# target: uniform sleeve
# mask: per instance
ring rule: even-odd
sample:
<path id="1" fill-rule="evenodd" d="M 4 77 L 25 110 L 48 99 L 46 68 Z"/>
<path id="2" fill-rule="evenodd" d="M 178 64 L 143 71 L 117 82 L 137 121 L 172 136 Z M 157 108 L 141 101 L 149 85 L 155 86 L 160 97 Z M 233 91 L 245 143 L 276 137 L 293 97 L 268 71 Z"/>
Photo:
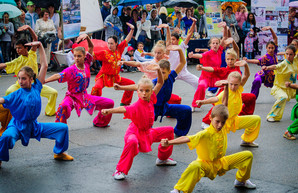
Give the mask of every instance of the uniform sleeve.
<path id="1" fill-rule="evenodd" d="M 19 68 L 18 65 L 20 63 L 20 59 L 19 57 L 9 62 L 7 62 L 5 63 L 7 67 L 5 68 L 7 73 L 9 74 L 12 73 L 16 72 L 18 69 Z"/>
<path id="2" fill-rule="evenodd" d="M 136 109 L 134 105 L 135 104 L 131 104 L 133 105 L 125 106 L 126 112 L 124 114 L 125 118 L 132 119 L 134 116 L 135 118 L 135 113 L 136 113 L 135 109 Z"/>
<path id="3" fill-rule="evenodd" d="M 215 97 L 217 97 L 219 101 L 214 104 L 222 104 L 222 100 L 224 92 L 225 91 L 221 92 L 218 96 Z"/>
<path id="4" fill-rule="evenodd" d="M 118 46 L 118 51 L 120 52 L 121 56 L 125 48 L 128 44 L 127 44 L 126 40 L 123 40 Z"/>
<path id="5" fill-rule="evenodd" d="M 70 69 L 72 68 L 69 67 L 63 70 L 63 71 L 59 73 L 61 77 L 58 81 L 59 83 L 63 83 L 68 81 L 70 77 Z"/>
<path id="6" fill-rule="evenodd" d="M 209 56 L 210 52 L 210 49 L 209 51 L 202 53 L 202 57 L 203 58 L 199 59 L 201 64 L 203 65 L 207 63 L 206 62 Z"/>
<path id="7" fill-rule="evenodd" d="M 224 49 L 220 44 L 218 51 L 221 55 L 222 54 Z"/>
<path id="8" fill-rule="evenodd" d="M 156 85 L 157 83 L 157 78 L 156 78 L 152 80 L 153 84 Z"/>
<path id="9" fill-rule="evenodd" d="M 105 53 L 104 49 L 103 51 L 101 51 L 96 55 L 96 59 L 100 61 L 104 61 L 105 57 L 104 51 Z"/>
<path id="10" fill-rule="evenodd" d="M 172 70 L 169 76 L 169 79 L 170 77 L 173 81 L 174 83 L 175 81 L 175 79 L 178 75 L 175 70 Z"/>
<path id="11" fill-rule="evenodd" d="M 184 40 L 180 45 L 181 48 L 186 50 L 189 46 L 184 43 Z"/>
<path id="12" fill-rule="evenodd" d="M 225 74 L 226 74 L 224 69 L 226 68 L 219 68 L 213 67 L 214 71 L 214 73 L 213 71 L 214 75 L 220 78 L 224 78 Z"/>
<path id="13" fill-rule="evenodd" d="M 18 93 L 20 92 L 15 91 L 8 95 L 3 97 L 5 101 L 3 104 L 3 107 L 9 109 L 10 109 L 14 106 L 16 99 L 20 98 L 18 97 Z"/>
<path id="14" fill-rule="evenodd" d="M 190 150 L 192 150 L 196 148 L 200 142 L 200 138 L 202 137 L 203 133 L 206 133 L 203 131 L 201 131 L 195 134 L 196 135 L 186 136 L 189 138 L 190 142 L 187 143 L 188 146 Z"/>
<path id="15" fill-rule="evenodd" d="M 275 70 L 278 74 L 278 72 L 282 67 L 284 63 L 284 61 L 276 65 L 276 70 Z"/>

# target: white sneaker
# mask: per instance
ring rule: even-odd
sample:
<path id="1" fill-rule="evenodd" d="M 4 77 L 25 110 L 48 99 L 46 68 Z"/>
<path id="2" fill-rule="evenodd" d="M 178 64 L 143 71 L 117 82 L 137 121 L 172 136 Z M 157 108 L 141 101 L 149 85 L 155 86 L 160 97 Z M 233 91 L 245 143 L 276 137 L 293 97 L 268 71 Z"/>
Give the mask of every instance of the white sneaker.
<path id="1" fill-rule="evenodd" d="M 117 170 L 116 170 L 113 175 L 115 180 L 121 180 L 125 179 L 125 174 L 124 173 Z"/>
<path id="2" fill-rule="evenodd" d="M 203 130 L 209 127 L 211 125 L 205 124 L 207 123 L 202 122 L 201 126 L 201 130 L 202 128 Z"/>
<path id="3" fill-rule="evenodd" d="M 207 91 L 206 94 L 207 97 L 211 97 L 215 96 L 215 94 L 209 91 Z"/>
<path id="4" fill-rule="evenodd" d="M 191 107 L 193 113 L 194 111 L 195 113 L 195 107 Z"/>
<path id="5" fill-rule="evenodd" d="M 276 122 L 274 118 L 272 117 L 271 117 L 266 120 L 269 122 Z"/>
<path id="6" fill-rule="evenodd" d="M 176 189 L 174 189 L 169 193 L 180 193 L 180 191 Z"/>
<path id="7" fill-rule="evenodd" d="M 236 179 L 234 183 L 234 186 L 238 188 L 239 187 L 243 187 L 249 189 L 255 189 L 256 187 L 257 186 L 250 181 L 251 180 L 247 180 L 244 182 L 240 182 Z"/>
<path id="8" fill-rule="evenodd" d="M 240 145 L 240 146 L 247 147 L 258 147 L 259 145 L 257 143 L 253 142 L 246 142 L 242 140 L 241 144 Z"/>
<path id="9" fill-rule="evenodd" d="M 159 166 L 167 166 L 165 165 L 170 166 L 174 166 L 178 163 L 171 158 L 169 158 L 166 160 L 160 160 L 158 157 L 156 160 L 156 165 Z"/>

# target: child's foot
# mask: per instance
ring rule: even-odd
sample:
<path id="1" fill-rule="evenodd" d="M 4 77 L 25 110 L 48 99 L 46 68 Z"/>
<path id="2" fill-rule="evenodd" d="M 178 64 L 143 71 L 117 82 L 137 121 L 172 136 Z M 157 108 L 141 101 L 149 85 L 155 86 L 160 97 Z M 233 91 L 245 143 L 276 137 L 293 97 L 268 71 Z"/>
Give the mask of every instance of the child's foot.
<path id="1" fill-rule="evenodd" d="M 191 107 L 193 113 L 194 111 L 195 113 L 195 108 L 197 107 Z"/>
<path id="2" fill-rule="evenodd" d="M 297 138 L 295 136 L 288 131 L 286 131 L 283 136 L 285 138 L 290 140 L 294 140 Z"/>
<path id="3" fill-rule="evenodd" d="M 241 144 L 240 145 L 240 146 L 247 147 L 258 147 L 259 145 L 257 143 L 253 142 L 246 142 L 242 140 Z"/>
<path id="4" fill-rule="evenodd" d="M 124 173 L 117 170 L 116 170 L 113 175 L 115 180 L 121 180 L 125 179 L 125 174 Z"/>
<path id="5" fill-rule="evenodd" d="M 274 118 L 272 117 L 271 117 L 266 120 L 269 122 L 276 122 Z"/>
<path id="6" fill-rule="evenodd" d="M 246 180 L 245 182 L 241 182 L 236 179 L 234 183 L 234 186 L 238 188 L 241 187 L 249 189 L 255 189 L 256 187 L 257 186 L 250 181 L 251 180 Z"/>
<path id="7" fill-rule="evenodd" d="M 166 160 L 160 160 L 158 157 L 156 160 L 156 165 L 159 166 L 167 166 L 165 165 L 170 166 L 174 166 L 178 163 L 171 158 L 169 158 Z"/>
<path id="8" fill-rule="evenodd" d="M 73 161 L 74 158 L 66 153 L 63 153 L 59 154 L 54 154 L 54 159 L 58 160 L 69 161 Z"/>
<path id="9" fill-rule="evenodd" d="M 180 193 L 180 191 L 176 189 L 174 189 L 169 193 Z"/>
<path id="10" fill-rule="evenodd" d="M 201 126 L 201 130 L 202 128 L 203 130 L 209 127 L 211 125 L 205 124 L 207 123 L 202 122 Z"/>

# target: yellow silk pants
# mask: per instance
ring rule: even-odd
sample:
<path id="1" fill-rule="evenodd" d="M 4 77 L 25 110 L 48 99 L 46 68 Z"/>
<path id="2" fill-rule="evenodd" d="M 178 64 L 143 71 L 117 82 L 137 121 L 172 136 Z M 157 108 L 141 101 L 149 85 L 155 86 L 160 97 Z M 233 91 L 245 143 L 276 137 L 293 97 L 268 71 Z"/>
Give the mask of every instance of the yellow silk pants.
<path id="1" fill-rule="evenodd" d="M 256 115 L 248 115 L 244 116 L 238 116 L 238 128 L 236 128 L 236 130 L 243 129 L 245 129 L 244 133 L 241 137 L 243 141 L 247 142 L 251 142 L 255 141 L 259 134 L 260 128 L 261 120 L 260 116 Z"/>
<path id="2" fill-rule="evenodd" d="M 56 101 L 58 94 L 57 90 L 54 89 L 44 84 L 40 94 L 42 97 L 46 97 L 48 99 L 48 103 L 45 109 L 45 114 L 49 116 L 51 116 L 55 115 L 56 111 Z M 7 89 L 5 95 L 7 95 L 19 89 L 20 87 L 21 86 L 17 83 L 15 84 L 14 84 Z"/>
<path id="3" fill-rule="evenodd" d="M 212 162 L 208 162 L 203 160 L 196 160 L 190 163 L 186 170 L 183 173 L 177 184 L 173 187 L 178 190 L 185 192 L 183 193 L 188 193 L 192 192 L 197 182 L 203 177 L 207 177 L 212 180 L 218 175 L 220 176 L 225 174 L 226 171 L 237 168 L 238 170 L 236 174 L 236 179 L 241 182 L 244 182 L 250 178 L 250 174 L 253 158 L 253 154 L 249 151 L 244 151 L 223 157 L 218 160 Z"/>

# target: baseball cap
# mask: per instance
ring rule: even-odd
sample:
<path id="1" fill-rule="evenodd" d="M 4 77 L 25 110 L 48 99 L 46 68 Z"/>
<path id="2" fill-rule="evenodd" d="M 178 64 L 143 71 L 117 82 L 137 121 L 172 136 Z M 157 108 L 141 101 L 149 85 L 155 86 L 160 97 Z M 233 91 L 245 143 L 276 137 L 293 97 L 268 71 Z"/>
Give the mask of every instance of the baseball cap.
<path id="1" fill-rule="evenodd" d="M 127 50 L 129 53 L 129 51 L 133 51 L 135 49 L 133 47 L 129 46 Z"/>
<path id="2" fill-rule="evenodd" d="M 27 6 L 31 6 L 35 4 L 31 1 L 28 1 L 27 4 Z"/>

